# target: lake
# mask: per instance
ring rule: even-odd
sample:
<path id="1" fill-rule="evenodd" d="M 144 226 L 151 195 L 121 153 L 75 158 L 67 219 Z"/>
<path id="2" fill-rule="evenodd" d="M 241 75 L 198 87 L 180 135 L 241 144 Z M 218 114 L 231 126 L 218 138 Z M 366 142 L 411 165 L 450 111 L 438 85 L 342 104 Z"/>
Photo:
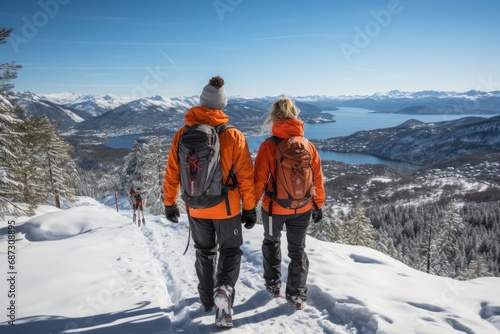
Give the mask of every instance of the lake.
<path id="1" fill-rule="evenodd" d="M 324 139 L 333 137 L 346 136 L 359 131 L 370 130 L 392 127 L 399 125 L 410 119 L 415 119 L 426 123 L 446 121 L 467 117 L 483 117 L 487 118 L 495 115 L 471 115 L 467 114 L 459 115 L 416 115 L 375 113 L 368 109 L 348 107 L 342 107 L 338 110 L 332 111 L 324 111 L 335 115 L 336 123 L 310 124 L 305 124 L 305 136 L 310 139 Z M 418 169 L 419 167 L 411 164 L 382 159 L 370 155 L 355 153 L 341 153 L 326 151 L 319 151 L 322 160 L 334 160 L 343 162 L 349 164 L 383 164 L 402 167 L 412 169 Z M 108 138 L 108 142 L 107 146 L 115 148 L 131 148 L 134 138 L 141 136 L 135 134 Z M 269 136 L 265 135 L 259 136 L 249 136 L 247 139 L 251 152 L 256 152 L 261 142 Z"/>

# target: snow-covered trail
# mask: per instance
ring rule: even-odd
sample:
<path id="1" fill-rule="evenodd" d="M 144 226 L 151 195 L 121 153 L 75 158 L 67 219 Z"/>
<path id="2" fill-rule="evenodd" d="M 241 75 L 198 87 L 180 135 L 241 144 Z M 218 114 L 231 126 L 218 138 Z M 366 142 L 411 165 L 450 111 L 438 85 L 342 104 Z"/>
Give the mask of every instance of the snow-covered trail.
<path id="1" fill-rule="evenodd" d="M 198 283 L 194 267 L 195 253 L 192 241 L 185 255 L 182 255 L 186 246 L 188 235 L 188 224 L 184 217 L 179 224 L 174 224 L 161 217 L 153 216 L 146 216 L 146 226 L 138 228 L 143 234 L 153 260 L 159 269 L 159 279 L 163 281 L 169 300 L 158 301 L 164 305 L 173 304 L 172 309 L 165 315 L 169 317 L 173 332 L 200 333 L 210 333 L 219 331 L 214 324 L 214 312 L 208 313 L 204 312 L 198 297 L 197 288 Z M 236 297 L 234 305 L 234 326 L 231 333 L 269 333 L 269 326 L 273 327 L 273 333 L 345 333 L 344 329 L 333 322 L 333 320 L 340 320 L 327 312 L 315 308 L 313 303 L 302 311 L 294 311 L 284 298 L 273 299 L 266 291 L 262 274 L 262 258 L 260 250 L 261 240 L 256 240 L 255 236 L 263 233 L 250 232 L 244 229 L 244 239 L 243 254 L 240 276 L 236 286 Z M 326 296 L 321 296 L 320 290 L 311 286 L 311 300 L 322 302 Z M 286 279 L 286 268 L 289 260 L 285 260 L 284 273 Z M 262 226 L 256 226 L 255 230 L 261 230 Z M 284 322 L 282 317 L 287 317 Z"/>

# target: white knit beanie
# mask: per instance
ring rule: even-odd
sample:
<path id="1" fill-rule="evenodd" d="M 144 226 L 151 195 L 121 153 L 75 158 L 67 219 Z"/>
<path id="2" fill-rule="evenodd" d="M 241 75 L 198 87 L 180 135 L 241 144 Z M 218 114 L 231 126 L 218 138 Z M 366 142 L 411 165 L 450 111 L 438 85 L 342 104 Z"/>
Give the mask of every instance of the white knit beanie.
<path id="1" fill-rule="evenodd" d="M 222 110 L 227 104 L 227 98 L 225 90 L 223 87 L 224 81 L 220 76 L 216 76 L 211 78 L 208 85 L 205 86 L 200 96 L 200 104 L 205 106 L 213 110 Z"/>

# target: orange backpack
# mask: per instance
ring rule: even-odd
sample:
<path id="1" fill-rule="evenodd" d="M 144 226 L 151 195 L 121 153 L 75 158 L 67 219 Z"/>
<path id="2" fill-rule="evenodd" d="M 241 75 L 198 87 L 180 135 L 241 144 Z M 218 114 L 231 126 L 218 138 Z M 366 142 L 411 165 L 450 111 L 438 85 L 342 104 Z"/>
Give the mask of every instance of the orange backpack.
<path id="1" fill-rule="evenodd" d="M 315 191 L 313 170 L 311 165 L 312 159 L 311 154 L 308 149 L 309 145 L 308 141 L 305 137 L 299 136 L 295 136 L 287 139 L 283 139 L 273 136 L 265 140 L 273 141 L 276 145 L 275 162 L 275 174 L 272 178 L 273 180 L 272 189 L 268 194 L 272 199 L 285 208 L 294 209 L 300 208 L 306 205 L 313 200 L 316 193 Z"/>

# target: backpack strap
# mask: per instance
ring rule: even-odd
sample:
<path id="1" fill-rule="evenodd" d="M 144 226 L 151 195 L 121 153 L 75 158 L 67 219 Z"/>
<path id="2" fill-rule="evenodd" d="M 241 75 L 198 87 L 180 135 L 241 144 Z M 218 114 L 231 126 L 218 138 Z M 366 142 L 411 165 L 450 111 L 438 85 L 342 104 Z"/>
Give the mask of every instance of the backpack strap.
<path id="1" fill-rule="evenodd" d="M 228 123 L 223 123 L 214 127 L 219 135 L 224 131 L 230 128 L 234 128 L 234 126 Z"/>
<path id="2" fill-rule="evenodd" d="M 276 136 L 272 136 L 268 138 L 266 138 L 267 141 L 271 141 L 275 143 L 277 146 L 283 139 L 280 138 Z"/>
<path id="3" fill-rule="evenodd" d="M 276 178 L 272 175 L 270 173 L 270 177 L 266 183 L 265 188 L 266 189 L 265 194 L 269 196 L 270 197 L 269 208 L 269 217 L 272 217 L 272 211 L 273 201 L 274 191 L 276 188 Z M 266 138 L 266 141 L 270 141 L 274 143 L 275 143 L 276 147 L 283 139 L 276 136 L 272 136 L 268 138 Z M 269 183 L 272 182 L 272 187 L 272 191 L 269 190 Z M 275 169 L 277 165 L 277 162 L 275 162 Z M 272 177 L 272 181 L 271 180 Z"/>
<path id="4" fill-rule="evenodd" d="M 225 181 L 222 186 L 225 193 L 225 197 L 226 211 L 228 216 L 232 215 L 231 214 L 230 206 L 229 201 L 228 195 L 230 190 L 234 190 L 236 188 L 237 184 L 237 179 L 233 169 L 231 168 Z M 224 131 L 230 128 L 234 128 L 234 126 L 228 123 L 222 123 L 222 124 L 215 126 L 218 135 L 219 135 Z"/>

